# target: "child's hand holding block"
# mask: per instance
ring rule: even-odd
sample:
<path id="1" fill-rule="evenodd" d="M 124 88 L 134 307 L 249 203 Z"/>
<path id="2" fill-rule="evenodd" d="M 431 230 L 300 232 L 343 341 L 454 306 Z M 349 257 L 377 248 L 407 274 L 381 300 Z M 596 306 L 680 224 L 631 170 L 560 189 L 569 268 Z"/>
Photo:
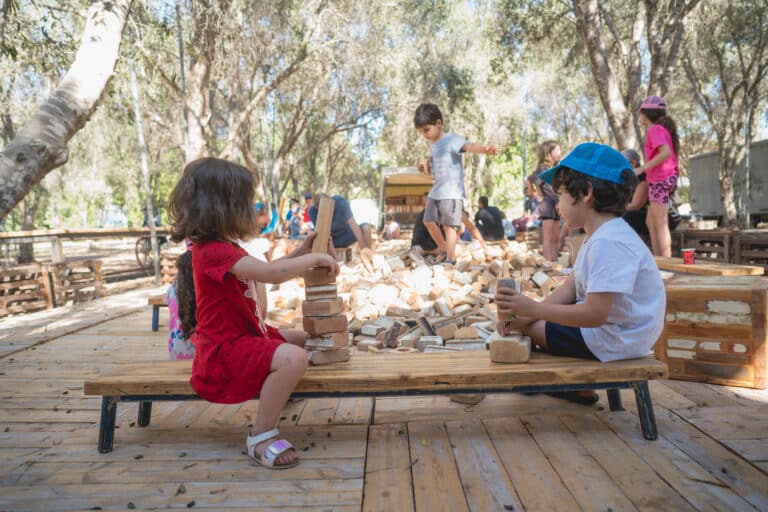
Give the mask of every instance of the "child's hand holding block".
<path id="1" fill-rule="evenodd" d="M 494 332 L 489 339 L 490 347 L 490 357 L 493 362 L 506 363 L 521 363 L 528 362 L 530 358 L 531 346 L 530 338 L 517 333 L 506 336 L 501 336 L 498 332 Z"/>
<path id="2" fill-rule="evenodd" d="M 501 288 L 505 288 L 514 290 L 516 292 L 520 292 L 520 287 L 516 280 L 512 278 L 502 278 L 497 280 L 497 290 Z M 515 319 L 514 315 L 510 314 L 504 314 L 499 312 L 497 315 L 499 321 L 509 321 Z"/>

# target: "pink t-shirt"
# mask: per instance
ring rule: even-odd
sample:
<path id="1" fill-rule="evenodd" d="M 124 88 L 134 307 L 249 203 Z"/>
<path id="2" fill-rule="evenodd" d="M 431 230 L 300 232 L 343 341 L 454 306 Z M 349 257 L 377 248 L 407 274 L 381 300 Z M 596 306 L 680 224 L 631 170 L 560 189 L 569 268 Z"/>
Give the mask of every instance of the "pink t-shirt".
<path id="1" fill-rule="evenodd" d="M 666 144 L 670 148 L 671 155 L 658 166 L 651 168 L 646 171 L 648 183 L 655 183 L 663 181 L 674 175 L 678 175 L 678 162 L 677 157 L 674 152 L 672 139 L 670 133 L 662 126 L 658 124 L 652 124 L 647 132 L 644 148 L 646 162 L 649 161 L 657 155 L 660 147 Z"/>

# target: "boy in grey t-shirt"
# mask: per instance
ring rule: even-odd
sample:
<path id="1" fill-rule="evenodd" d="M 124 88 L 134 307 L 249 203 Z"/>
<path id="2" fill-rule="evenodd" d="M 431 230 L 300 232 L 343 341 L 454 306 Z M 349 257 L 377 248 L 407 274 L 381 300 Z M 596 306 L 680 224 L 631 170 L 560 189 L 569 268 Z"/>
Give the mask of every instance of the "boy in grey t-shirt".
<path id="1" fill-rule="evenodd" d="M 461 223 L 464 193 L 462 153 L 476 153 L 495 156 L 499 151 L 496 146 L 487 146 L 467 141 L 459 135 L 442 132 L 443 119 L 439 108 L 433 104 L 422 104 L 415 110 L 414 123 L 417 130 L 430 144 L 430 156 L 428 162 L 419 162 L 418 167 L 420 172 L 427 174 L 431 171 L 435 183 L 428 195 L 424 218 L 424 224 L 441 252 L 441 261 L 447 264 L 455 264 L 455 249 L 458 236 L 457 231 Z M 438 226 L 443 226 L 445 233 L 444 238 Z"/>

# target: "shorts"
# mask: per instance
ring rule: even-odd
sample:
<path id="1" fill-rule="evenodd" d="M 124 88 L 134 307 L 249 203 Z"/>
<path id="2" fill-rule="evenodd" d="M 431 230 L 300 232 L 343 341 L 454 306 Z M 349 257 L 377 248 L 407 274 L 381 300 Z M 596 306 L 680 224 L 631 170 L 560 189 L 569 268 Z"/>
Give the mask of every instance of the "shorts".
<path id="1" fill-rule="evenodd" d="M 544 220 L 555 220 L 559 221 L 560 219 L 559 213 L 557 209 L 557 202 L 548 197 L 545 196 L 543 200 L 538 204 L 537 208 L 537 212 L 539 219 Z"/>
<path id="2" fill-rule="evenodd" d="M 545 334 L 547 342 L 547 353 L 560 356 L 597 360 L 597 357 L 590 351 L 585 342 L 580 329 L 551 322 L 545 322 Z"/>
<path id="3" fill-rule="evenodd" d="M 446 199 L 438 200 L 431 198 L 427 198 L 424 217 L 424 222 L 436 222 L 441 225 L 446 226 L 457 227 L 461 225 L 462 219 L 462 211 L 463 201 L 460 199 Z"/>
<path id="4" fill-rule="evenodd" d="M 651 203 L 667 205 L 677 186 L 677 175 L 673 175 L 659 182 L 649 182 L 649 200 Z"/>

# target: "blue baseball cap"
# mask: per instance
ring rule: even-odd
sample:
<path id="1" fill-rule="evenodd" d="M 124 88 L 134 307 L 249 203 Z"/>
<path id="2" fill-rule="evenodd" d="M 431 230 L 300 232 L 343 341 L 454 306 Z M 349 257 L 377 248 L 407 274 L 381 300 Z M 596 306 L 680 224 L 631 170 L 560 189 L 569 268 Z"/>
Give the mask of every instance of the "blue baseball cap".
<path id="1" fill-rule="evenodd" d="M 634 171 L 628 159 L 618 151 L 609 146 L 592 142 L 586 142 L 576 146 L 555 166 L 539 174 L 540 179 L 551 185 L 557 171 L 562 168 L 567 168 L 592 177 L 623 185 L 622 172 L 626 170 Z"/>

